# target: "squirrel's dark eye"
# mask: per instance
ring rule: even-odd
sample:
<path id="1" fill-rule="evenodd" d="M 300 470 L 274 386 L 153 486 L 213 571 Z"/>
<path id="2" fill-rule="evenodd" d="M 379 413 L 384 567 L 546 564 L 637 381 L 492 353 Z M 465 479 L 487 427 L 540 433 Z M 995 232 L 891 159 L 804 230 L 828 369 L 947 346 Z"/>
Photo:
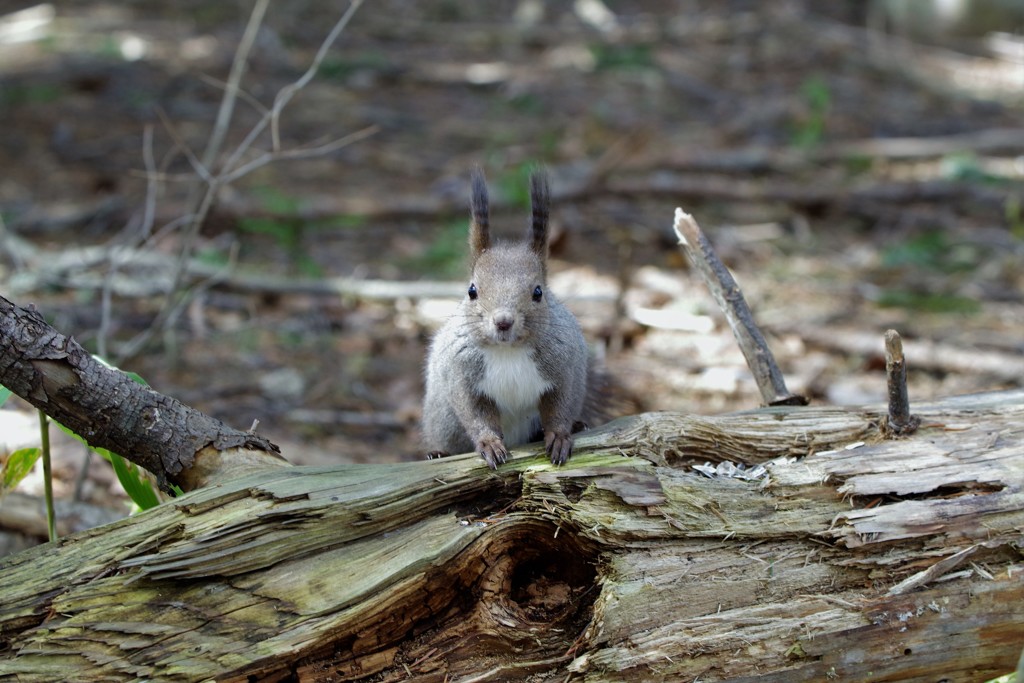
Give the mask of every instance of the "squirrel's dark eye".
<path id="1" fill-rule="evenodd" d="M 478 292 L 475 284 L 471 284 L 468 290 L 468 295 L 471 300 L 476 300 L 478 296 Z"/>
<path id="2" fill-rule="evenodd" d="M 539 285 L 534 288 L 532 295 L 533 302 L 538 302 L 542 299 L 543 293 L 542 289 Z"/>

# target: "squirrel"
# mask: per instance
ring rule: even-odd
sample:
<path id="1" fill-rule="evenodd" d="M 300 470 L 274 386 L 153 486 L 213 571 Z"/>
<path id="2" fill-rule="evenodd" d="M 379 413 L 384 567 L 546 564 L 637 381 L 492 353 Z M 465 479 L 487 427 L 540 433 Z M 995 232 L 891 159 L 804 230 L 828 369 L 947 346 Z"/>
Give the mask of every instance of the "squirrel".
<path id="1" fill-rule="evenodd" d="M 587 401 L 589 350 L 579 325 L 572 313 L 547 290 L 549 190 L 546 174 L 536 171 L 530 178 L 531 224 L 524 240 L 515 242 L 493 241 L 490 235 L 487 187 L 481 170 L 476 169 L 471 178 L 471 217 L 469 236 L 471 275 L 467 292 L 453 316 L 438 330 L 430 346 L 426 368 L 426 387 L 423 414 L 423 433 L 432 456 L 477 451 L 492 470 L 508 460 L 508 447 L 543 439 L 552 464 L 564 464 L 571 455 L 575 432 L 585 427 L 581 421 Z"/>

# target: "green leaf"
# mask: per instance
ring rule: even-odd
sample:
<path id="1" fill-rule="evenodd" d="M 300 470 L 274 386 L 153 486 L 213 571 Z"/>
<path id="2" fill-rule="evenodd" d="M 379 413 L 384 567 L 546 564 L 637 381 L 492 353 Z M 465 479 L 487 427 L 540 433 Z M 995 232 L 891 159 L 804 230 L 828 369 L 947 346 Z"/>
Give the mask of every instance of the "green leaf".
<path id="1" fill-rule="evenodd" d="M 121 456 L 104 448 L 89 446 L 88 442 L 81 436 L 58 422 L 54 422 L 58 428 L 76 440 L 80 441 L 112 465 L 116 475 L 122 487 L 133 502 L 142 510 L 154 507 L 160 503 L 155 489 L 150 481 L 142 476 L 142 468 L 126 460 Z"/>
<path id="2" fill-rule="evenodd" d="M 111 463 L 120 483 L 131 499 L 140 509 L 145 510 L 157 506 L 160 502 L 156 492 L 151 482 L 143 477 L 141 468 L 120 456 L 105 449 L 96 448 L 97 452 Z"/>
<path id="3" fill-rule="evenodd" d="M 9 456 L 3 470 L 2 481 L 0 481 L 0 491 L 8 491 L 14 489 L 32 469 L 42 452 L 39 447 L 18 449 Z"/>
<path id="4" fill-rule="evenodd" d="M 141 376 L 134 372 L 122 370 L 107 361 L 97 354 L 92 354 L 92 357 L 99 363 L 108 368 L 116 370 L 124 374 L 137 383 L 148 387 L 148 383 Z"/>
<path id="5" fill-rule="evenodd" d="M 126 375 L 133 381 L 139 384 L 144 386 L 148 386 L 148 382 L 135 372 L 121 370 Z"/>
<path id="6" fill-rule="evenodd" d="M 154 507 L 160 503 L 156 490 L 151 481 L 142 476 L 142 468 L 126 460 L 121 456 L 106 449 L 91 446 L 85 438 L 58 422 L 50 420 L 63 432 L 82 443 L 111 463 L 121 485 L 133 502 L 142 510 Z M 37 447 L 14 452 L 10 457 L 3 471 L 3 479 L 0 485 L 0 490 L 7 490 L 12 488 L 28 474 L 41 452 Z M 122 372 L 134 381 L 144 386 L 149 385 L 138 373 L 121 370 L 111 365 L 99 356 L 94 355 L 95 359 L 102 364 Z M 0 406 L 11 394 L 10 390 L 0 387 Z"/>
<path id="7" fill-rule="evenodd" d="M 104 448 L 91 446 L 85 438 L 58 422 L 54 422 L 63 432 L 87 445 L 91 449 L 111 464 L 122 487 L 130 498 L 140 510 L 144 510 L 157 506 L 160 502 L 157 492 L 151 481 L 144 477 L 141 468 L 119 455 Z M 125 374 L 132 380 L 144 386 L 148 386 L 147 382 L 137 373 L 121 370 L 110 364 L 99 356 L 94 354 L 94 358 L 102 364 Z"/>
<path id="8" fill-rule="evenodd" d="M 88 443 L 85 438 L 79 435 L 71 429 L 66 427 L 60 423 L 54 420 L 51 420 L 52 424 L 56 425 L 59 429 L 69 436 L 79 441 L 88 447 L 92 448 Z M 98 452 L 101 449 L 92 449 Z"/>
<path id="9" fill-rule="evenodd" d="M 0 384 L 0 406 L 2 406 L 12 394 L 10 390 Z"/>

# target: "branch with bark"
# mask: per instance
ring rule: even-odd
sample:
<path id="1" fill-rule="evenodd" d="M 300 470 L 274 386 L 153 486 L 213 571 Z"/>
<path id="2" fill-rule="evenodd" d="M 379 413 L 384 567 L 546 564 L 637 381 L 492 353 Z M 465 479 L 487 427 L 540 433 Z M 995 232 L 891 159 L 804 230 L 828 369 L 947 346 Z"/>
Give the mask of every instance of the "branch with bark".
<path id="1" fill-rule="evenodd" d="M 37 311 L 20 307 L 0 296 L 0 383 L 85 439 L 90 445 L 114 451 L 150 471 L 165 490 L 171 483 L 187 491 L 242 470 L 287 465 L 275 445 L 257 434 L 235 430 L 196 410 L 133 381 L 129 376 L 98 361 L 75 341 L 51 328 Z"/>

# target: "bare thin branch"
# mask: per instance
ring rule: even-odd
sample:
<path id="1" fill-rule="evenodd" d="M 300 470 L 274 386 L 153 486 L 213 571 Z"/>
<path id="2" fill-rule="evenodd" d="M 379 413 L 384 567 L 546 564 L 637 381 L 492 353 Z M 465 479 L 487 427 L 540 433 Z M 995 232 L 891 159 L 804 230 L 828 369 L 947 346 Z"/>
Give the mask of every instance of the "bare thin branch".
<path id="1" fill-rule="evenodd" d="M 144 130 L 143 141 L 143 159 L 147 180 L 147 191 L 145 201 L 143 218 L 139 233 L 143 240 L 147 239 L 151 235 L 155 218 L 158 184 L 158 176 L 153 149 L 153 129 L 151 125 L 147 125 Z"/>
<path id="2" fill-rule="evenodd" d="M 728 270 L 715 253 L 711 245 L 692 216 L 677 208 L 675 214 L 674 230 L 681 244 L 725 315 L 751 370 L 766 405 L 806 405 L 808 401 L 805 397 L 793 394 L 787 390 L 784 379 L 767 344 L 756 323 L 739 287 Z"/>
<path id="3" fill-rule="evenodd" d="M 373 125 L 351 134 L 319 146 L 289 150 L 282 150 L 267 152 L 221 177 L 222 184 L 228 184 L 267 164 L 282 160 L 290 160 L 305 159 L 324 155 L 371 136 L 379 131 L 379 126 Z"/>
<path id="4" fill-rule="evenodd" d="M 183 238 L 171 289 L 150 329 L 137 336 L 126 345 L 118 361 L 122 362 L 139 351 L 158 329 L 162 329 L 175 320 L 197 290 L 179 292 L 187 275 L 188 265 L 195 240 L 222 187 L 242 177 L 253 170 L 279 159 L 299 159 L 328 153 L 376 132 L 376 126 L 365 129 L 321 146 L 285 152 L 281 151 L 277 132 L 280 113 L 291 99 L 312 80 L 331 47 L 362 3 L 362 0 L 353 0 L 326 37 L 308 69 L 298 80 L 279 91 L 272 110 L 266 112 L 215 174 L 211 175 L 209 169 L 214 164 L 233 110 L 234 103 L 241 91 L 240 84 L 247 58 L 269 1 L 258 0 L 236 53 L 217 121 L 202 160 L 198 160 L 176 133 L 172 125 L 165 121 L 168 130 L 206 185 L 196 209 L 192 212 Z M 240 161 L 271 122 L 274 128 L 272 151 L 240 166 Z M 190 197 L 189 205 L 196 203 Z"/>
<path id="5" fill-rule="evenodd" d="M 276 97 L 272 113 L 272 148 L 275 152 L 280 150 L 279 123 L 280 114 L 296 93 L 302 89 L 314 78 L 330 48 L 347 25 L 351 18 L 362 4 L 363 0 L 352 0 L 348 10 L 344 13 L 323 42 L 308 69 L 298 80 L 281 89 Z"/>
<path id="6" fill-rule="evenodd" d="M 279 118 L 281 110 L 294 96 L 298 91 L 305 87 L 315 75 L 328 51 L 361 4 L 363 0 L 353 0 L 348 9 L 337 22 L 322 44 L 310 67 L 297 81 L 282 89 L 276 97 L 273 109 L 265 114 L 250 131 L 224 164 L 222 169 L 227 172 L 232 171 L 271 122 L 271 120 Z M 273 144 L 272 149 L 279 149 L 279 139 L 277 144 Z"/>
<path id="7" fill-rule="evenodd" d="M 118 364 L 122 364 L 141 350 L 157 331 L 164 328 L 169 321 L 176 319 L 178 310 L 188 303 L 188 293 L 177 295 L 185 278 L 194 240 L 198 234 L 198 229 L 202 224 L 212 205 L 220 186 L 216 179 L 208 185 L 200 206 L 186 232 L 178 258 L 172 285 L 156 318 L 147 330 L 140 333 L 124 346 L 118 358 Z"/>
<path id="8" fill-rule="evenodd" d="M 235 54 L 216 121 L 202 159 L 198 159 L 177 135 L 174 128 L 161 112 L 161 119 L 200 177 L 205 183 L 205 187 L 185 231 L 171 289 L 168 293 L 158 314 L 150 328 L 130 341 L 122 351 L 119 363 L 138 352 L 152 336 L 155 330 L 162 329 L 177 317 L 178 313 L 188 302 L 188 294 L 178 295 L 187 271 L 186 267 L 199 232 L 223 184 L 219 176 L 212 176 L 209 170 L 215 163 L 230 123 L 248 58 L 270 0 L 257 0 Z M 189 196 L 189 207 L 197 203 L 193 196 Z"/>
<path id="9" fill-rule="evenodd" d="M 213 182 L 213 178 L 207 166 L 198 158 L 178 132 L 172 121 L 167 116 L 161 107 L 157 107 L 156 111 L 167 132 L 171 137 L 176 146 L 184 155 L 189 162 L 195 172 L 204 182 L 208 183 Z"/>
<path id="10" fill-rule="evenodd" d="M 264 105 L 253 95 L 239 85 L 237 88 L 237 97 L 248 104 L 262 116 L 268 113 L 269 109 Z M 200 74 L 198 77 L 200 81 L 222 91 L 226 91 L 229 87 L 229 83 L 207 74 Z"/>
<path id="11" fill-rule="evenodd" d="M 142 155 L 147 177 L 147 186 L 143 214 L 136 243 L 144 243 L 150 238 L 155 217 L 158 183 L 157 172 L 153 150 L 153 127 L 148 125 L 144 128 Z M 97 336 L 97 352 L 103 358 L 108 358 L 107 344 L 112 316 L 112 296 L 113 284 L 122 261 L 122 252 L 131 252 L 134 245 L 130 244 L 123 247 L 113 246 L 110 253 L 110 267 L 105 278 L 101 296 L 101 316 Z"/>
<path id="12" fill-rule="evenodd" d="M 236 50 L 215 124 L 202 159 L 202 167 L 212 168 L 219 153 L 231 121 L 236 100 L 240 91 L 240 83 L 245 71 L 249 54 L 254 43 L 270 0 L 258 0 L 254 6 L 245 30 Z"/>

